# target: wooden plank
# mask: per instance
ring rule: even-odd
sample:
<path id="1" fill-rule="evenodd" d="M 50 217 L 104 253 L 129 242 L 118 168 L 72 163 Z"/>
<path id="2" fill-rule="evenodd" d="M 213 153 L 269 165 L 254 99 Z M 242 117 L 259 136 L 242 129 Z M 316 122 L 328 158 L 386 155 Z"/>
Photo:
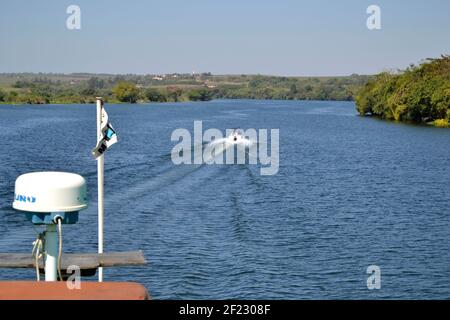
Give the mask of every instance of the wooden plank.
<path id="1" fill-rule="evenodd" d="M 142 284 L 131 282 L 101 282 L 103 283 L 83 281 L 79 290 L 70 290 L 65 282 L 42 282 L 20 281 L 8 281 L 6 282 L 0 282 L 0 300 L 146 300 L 150 299 L 147 289 Z"/>
<path id="2" fill-rule="evenodd" d="M 142 251 L 131 251 L 129 252 L 113 252 L 100 254 L 96 253 L 86 253 L 64 254 L 62 258 L 62 269 L 66 270 L 69 265 L 76 265 L 80 267 L 80 269 L 95 269 L 99 267 L 131 266 L 134 265 L 143 265 L 147 263 L 143 255 Z M 0 268 L 35 268 L 35 260 L 31 254 L 23 253 L 0 253 Z M 42 270 L 43 267 L 43 263 L 41 258 L 39 265 Z"/>
<path id="3" fill-rule="evenodd" d="M 0 267 L 5 268 L 34 268 L 35 266 L 35 261 L 33 257 L 30 253 L 0 253 Z"/>
<path id="4" fill-rule="evenodd" d="M 95 269 L 99 267 L 99 261 L 98 257 L 94 254 L 65 254 L 62 258 L 62 269 L 66 271 L 69 266 L 75 265 L 80 267 L 80 269 Z"/>
<path id="5" fill-rule="evenodd" d="M 107 267 L 120 266 L 143 265 L 147 263 L 145 259 L 142 251 L 131 251 L 129 252 L 114 252 L 99 254 L 98 255 L 100 266 Z"/>

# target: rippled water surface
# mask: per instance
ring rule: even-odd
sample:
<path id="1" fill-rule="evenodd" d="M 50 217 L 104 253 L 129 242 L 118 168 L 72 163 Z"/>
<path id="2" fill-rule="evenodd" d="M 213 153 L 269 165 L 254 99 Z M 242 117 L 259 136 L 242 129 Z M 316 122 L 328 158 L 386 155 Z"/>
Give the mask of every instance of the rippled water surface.
<path id="1" fill-rule="evenodd" d="M 156 299 L 219 299 L 223 298 L 298 299 L 450 298 L 450 220 L 449 216 L 450 182 L 450 130 L 380 121 L 356 116 L 354 104 L 340 102 L 260 101 L 237 100 L 196 103 L 142 105 L 106 105 L 109 116 L 121 140 L 106 155 L 106 191 L 105 251 L 113 251 L 142 249 L 149 262 L 147 266 L 105 269 L 105 280 L 128 280 L 142 282 Z M 97 234 L 96 197 L 96 163 L 89 154 L 95 143 L 95 105 L 6 106 L 0 107 L 0 252 L 30 252 L 35 233 L 23 214 L 11 210 L 15 177 L 23 173 L 44 170 L 58 170 L 79 173 L 87 179 L 90 199 L 90 208 L 80 213 L 79 224 L 64 227 L 64 248 L 66 252 L 96 251 Z M 280 128 L 280 170 L 276 176 L 261 176 L 258 165 L 174 166 L 169 155 L 175 143 L 170 140 L 172 131 L 177 128 L 193 129 L 193 120 L 203 120 L 203 128 Z M 374 291 L 368 290 L 366 268 L 374 264 L 381 268 L 382 289 Z M 2 269 L 0 279 L 34 279 L 33 270 Z"/>

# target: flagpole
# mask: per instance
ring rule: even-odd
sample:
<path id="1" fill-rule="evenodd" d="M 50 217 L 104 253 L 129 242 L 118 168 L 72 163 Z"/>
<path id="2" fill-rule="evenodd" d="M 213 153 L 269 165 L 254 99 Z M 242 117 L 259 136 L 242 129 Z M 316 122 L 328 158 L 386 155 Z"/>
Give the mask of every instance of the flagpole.
<path id="1" fill-rule="evenodd" d="M 103 241 L 104 237 L 103 232 L 104 228 L 104 154 L 103 154 L 97 158 L 98 182 L 98 253 L 103 253 Z M 97 115 L 97 143 L 102 139 L 102 116 L 103 102 L 101 97 L 96 97 Z M 99 266 L 98 271 L 98 281 L 103 283 L 103 268 Z"/>

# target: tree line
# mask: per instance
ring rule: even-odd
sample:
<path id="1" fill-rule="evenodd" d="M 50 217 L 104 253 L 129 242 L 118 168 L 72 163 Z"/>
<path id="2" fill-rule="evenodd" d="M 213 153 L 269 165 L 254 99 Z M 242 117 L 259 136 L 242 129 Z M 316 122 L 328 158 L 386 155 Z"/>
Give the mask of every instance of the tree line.
<path id="1" fill-rule="evenodd" d="M 379 117 L 383 119 L 401 121 L 420 123 L 432 123 L 438 126 L 448 126 L 450 119 L 450 56 L 444 55 L 437 59 L 428 59 L 420 65 L 412 65 L 403 72 L 395 73 L 382 72 L 368 81 L 357 93 L 355 97 L 357 109 L 361 116 L 370 115 Z"/>
<path id="2" fill-rule="evenodd" d="M 135 103 L 139 101 L 142 102 L 168 102 L 191 101 L 208 101 L 213 99 L 214 95 L 214 91 L 207 88 L 200 87 L 198 88 L 191 88 L 187 89 L 182 87 L 171 86 L 163 88 L 157 88 L 153 87 L 147 88 L 139 88 L 133 83 L 122 81 L 117 84 L 112 90 L 113 95 L 119 102 Z"/>
<path id="3" fill-rule="evenodd" d="M 289 100 L 353 100 L 356 92 L 371 77 L 367 76 L 354 75 L 346 77 L 285 77 L 254 75 L 213 75 L 209 73 L 204 73 L 198 75 L 184 74 L 174 74 L 162 78 L 146 75 L 100 75 L 78 74 L 67 75 L 49 74 L 0 74 L 0 103 L 32 104 L 61 103 L 93 103 L 96 96 L 103 96 L 107 102 L 124 102 L 128 103 L 151 102 L 206 101 L 213 99 L 266 99 Z"/>

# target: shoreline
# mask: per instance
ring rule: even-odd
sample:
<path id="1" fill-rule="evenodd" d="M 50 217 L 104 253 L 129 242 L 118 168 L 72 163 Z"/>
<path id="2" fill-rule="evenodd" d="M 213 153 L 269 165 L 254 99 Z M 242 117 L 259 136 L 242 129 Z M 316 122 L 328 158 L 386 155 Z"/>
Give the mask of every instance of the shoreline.
<path id="1" fill-rule="evenodd" d="M 338 100 L 326 99 L 322 100 L 314 99 L 264 99 L 242 98 L 216 98 L 218 99 L 204 100 L 206 101 L 192 100 L 175 101 L 157 102 L 139 101 L 134 103 L 128 102 L 122 102 L 117 100 L 109 101 L 105 101 L 105 103 L 117 105 L 157 105 L 185 103 L 190 103 L 197 102 L 199 103 L 217 101 L 240 101 L 238 100 L 247 101 L 295 101 L 299 102 L 303 101 L 314 102 L 344 102 L 355 103 L 355 100 Z M 61 102 L 39 103 L 22 103 L 0 102 L 0 106 L 2 105 L 19 106 L 35 106 L 58 105 L 92 105 L 96 103 L 94 102 L 83 103 L 77 102 Z"/>
<path id="2" fill-rule="evenodd" d="M 232 99 L 226 98 L 228 99 L 213 99 L 206 101 L 190 101 L 164 102 L 138 102 L 134 103 L 115 101 L 106 102 L 111 105 L 137 105 L 141 106 L 160 105 L 172 105 L 176 104 L 199 103 L 204 103 L 218 101 L 276 101 L 285 102 L 289 101 L 294 102 L 340 102 L 353 103 L 357 106 L 355 101 L 341 100 L 303 100 L 281 99 L 260 99 L 240 98 Z M 444 129 L 450 129 L 450 124 L 447 122 L 444 124 L 438 121 L 420 122 L 408 121 L 404 121 L 392 119 L 385 119 L 375 114 L 368 114 L 364 115 L 357 115 L 361 117 L 372 118 L 381 121 L 402 124 L 426 127 L 432 127 Z M 68 106 L 72 105 L 81 106 L 95 105 L 95 103 L 53 103 L 37 104 L 27 103 L 25 104 L 0 102 L 0 106 L 8 106 L 15 107 L 32 106 L 36 107 L 43 106 Z"/>

